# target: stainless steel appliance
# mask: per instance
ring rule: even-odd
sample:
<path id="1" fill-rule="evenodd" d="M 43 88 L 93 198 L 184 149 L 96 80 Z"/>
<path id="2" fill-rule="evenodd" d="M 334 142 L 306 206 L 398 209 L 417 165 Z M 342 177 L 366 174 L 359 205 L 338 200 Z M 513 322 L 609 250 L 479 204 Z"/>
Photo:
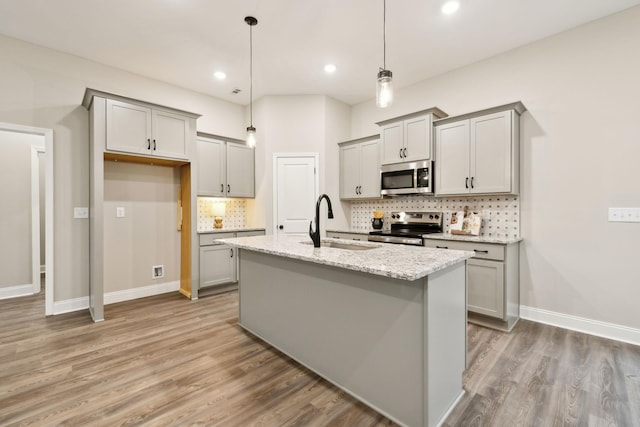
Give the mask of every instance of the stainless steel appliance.
<path id="1" fill-rule="evenodd" d="M 423 246 L 423 235 L 438 233 L 442 233 L 443 227 L 443 216 L 442 212 L 392 212 L 391 217 L 392 221 L 390 230 L 371 231 L 368 237 L 369 241 L 415 245 Z"/>
<path id="2" fill-rule="evenodd" d="M 403 163 L 381 166 L 381 195 L 387 195 L 426 194 L 433 194 L 433 161 L 417 161 L 419 162 Z"/>

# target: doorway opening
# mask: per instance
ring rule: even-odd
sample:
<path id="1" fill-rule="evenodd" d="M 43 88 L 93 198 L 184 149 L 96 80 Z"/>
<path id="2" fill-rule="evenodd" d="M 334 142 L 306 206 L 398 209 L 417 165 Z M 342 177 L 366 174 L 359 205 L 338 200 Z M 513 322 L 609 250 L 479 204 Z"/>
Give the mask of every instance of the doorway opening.
<path id="1" fill-rule="evenodd" d="M 3 214 L 15 218 L 20 212 L 18 206 L 9 200 L 18 193 L 28 193 L 28 202 L 21 208 L 30 212 L 28 216 L 30 224 L 27 228 L 16 227 L 16 240 L 26 241 L 27 251 L 17 256 L 24 265 L 25 258 L 29 258 L 27 275 L 30 283 L 24 284 L 20 283 L 14 286 L 0 280 L 0 298 L 36 294 L 41 291 L 41 272 L 45 274 L 45 315 L 53 315 L 54 287 L 54 226 L 53 221 L 54 185 L 53 130 L 0 122 L 0 148 L 8 149 L 12 144 L 15 154 L 19 151 L 26 152 L 24 161 L 29 171 L 26 179 L 15 176 L 5 177 L 5 181 L 14 185 L 7 185 L 7 194 L 3 196 L 7 207 Z M 44 185 L 44 263 L 41 264 L 41 181 Z M 44 177 L 41 177 L 40 157 L 44 160 Z M 28 190 L 16 187 L 26 186 L 25 181 L 29 181 Z M 13 157 L 9 154 L 9 160 L 14 161 Z M 24 144 L 21 148 L 16 142 Z M 10 251 L 15 252 L 15 246 Z M 4 267 L 1 271 L 8 271 Z M 0 252 L 5 250 L 0 247 Z"/>

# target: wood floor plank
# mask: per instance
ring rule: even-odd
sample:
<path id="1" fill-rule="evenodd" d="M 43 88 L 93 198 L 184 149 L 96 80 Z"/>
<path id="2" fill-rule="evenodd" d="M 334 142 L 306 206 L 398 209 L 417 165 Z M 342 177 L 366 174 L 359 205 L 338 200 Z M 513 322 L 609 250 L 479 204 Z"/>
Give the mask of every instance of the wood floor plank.
<path id="1" fill-rule="evenodd" d="M 45 318 L 43 296 L 0 301 L 0 426 L 36 425 L 151 426 L 205 425 L 210 426 L 391 426 L 395 424 L 237 326 L 238 296 L 236 291 L 190 301 L 174 293 L 106 306 L 106 321 L 95 325 L 85 311 Z M 468 326 L 468 367 L 463 377 L 465 395 L 443 425 L 448 426 L 600 426 L 640 427 L 640 347 L 521 320 L 509 334 L 473 325 Z"/>

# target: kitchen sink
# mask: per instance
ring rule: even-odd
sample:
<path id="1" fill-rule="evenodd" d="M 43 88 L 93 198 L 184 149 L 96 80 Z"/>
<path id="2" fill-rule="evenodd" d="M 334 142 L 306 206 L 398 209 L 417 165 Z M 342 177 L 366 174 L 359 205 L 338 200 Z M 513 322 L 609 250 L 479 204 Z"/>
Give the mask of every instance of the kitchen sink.
<path id="1" fill-rule="evenodd" d="M 327 247 L 340 249 L 351 250 L 369 250 L 374 249 L 379 247 L 379 245 L 362 245 L 347 243 L 331 241 L 321 241 L 321 247 Z M 313 242 L 304 241 L 300 243 L 312 245 Z"/>

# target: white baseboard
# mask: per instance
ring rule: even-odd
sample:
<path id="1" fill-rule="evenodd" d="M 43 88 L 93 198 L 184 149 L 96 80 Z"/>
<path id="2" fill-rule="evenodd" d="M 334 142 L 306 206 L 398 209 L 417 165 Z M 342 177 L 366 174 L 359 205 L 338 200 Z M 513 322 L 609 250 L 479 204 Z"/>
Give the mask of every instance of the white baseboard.
<path id="1" fill-rule="evenodd" d="M 20 285 L 2 288 L 0 288 L 0 300 L 25 296 L 33 295 L 33 284 L 27 284 L 25 285 Z"/>
<path id="2" fill-rule="evenodd" d="M 104 304 L 106 305 L 161 294 L 180 290 L 180 281 L 170 282 L 119 291 L 104 293 Z M 56 315 L 76 311 L 84 310 L 89 308 L 89 297 L 84 297 L 54 302 L 53 314 Z"/>
<path id="3" fill-rule="evenodd" d="M 520 308 L 520 317 L 524 319 L 559 327 L 605 338 L 611 339 L 636 345 L 640 345 L 640 329 L 637 329 L 615 324 L 598 321 L 584 318 L 521 305 Z"/>
<path id="4" fill-rule="evenodd" d="M 54 301 L 53 308 L 53 314 L 55 315 L 67 313 L 81 310 L 88 309 L 89 305 L 89 297 L 83 297 L 65 300 L 59 301 Z"/>
<path id="5" fill-rule="evenodd" d="M 153 285 L 113 292 L 105 293 L 104 298 L 104 303 L 105 305 L 151 296 L 177 291 L 180 289 L 180 283 L 178 280 L 173 282 L 169 282 Z"/>

